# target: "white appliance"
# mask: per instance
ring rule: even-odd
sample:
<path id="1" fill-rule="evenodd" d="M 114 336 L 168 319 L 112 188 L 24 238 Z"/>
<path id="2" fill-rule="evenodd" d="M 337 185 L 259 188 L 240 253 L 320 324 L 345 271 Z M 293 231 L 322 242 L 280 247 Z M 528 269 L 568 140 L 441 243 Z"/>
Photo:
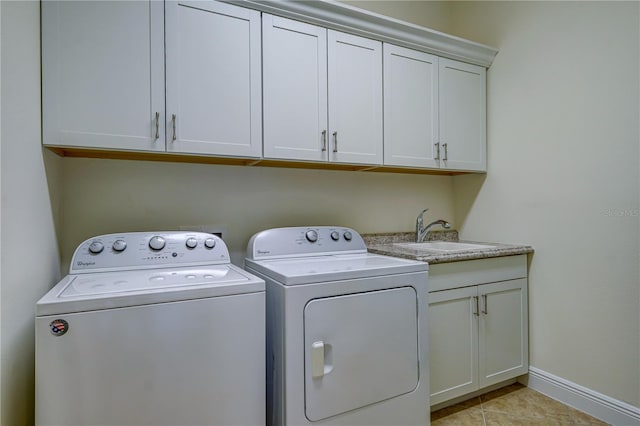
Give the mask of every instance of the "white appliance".
<path id="1" fill-rule="evenodd" d="M 210 234 L 191 232 L 142 232 L 98 236 L 81 243 L 74 253 L 69 274 L 36 304 L 36 425 L 265 425 L 265 288 L 264 281 L 231 264 L 227 248 L 221 239 Z"/>
<path id="2" fill-rule="evenodd" d="M 270 229 L 254 235 L 249 242 L 245 269 L 266 281 L 267 309 L 267 424 L 274 426 L 325 425 L 385 425 L 428 425 L 430 420 L 427 353 L 427 264 L 419 262 L 367 253 L 365 244 L 360 235 L 352 229 L 321 226 Z"/>

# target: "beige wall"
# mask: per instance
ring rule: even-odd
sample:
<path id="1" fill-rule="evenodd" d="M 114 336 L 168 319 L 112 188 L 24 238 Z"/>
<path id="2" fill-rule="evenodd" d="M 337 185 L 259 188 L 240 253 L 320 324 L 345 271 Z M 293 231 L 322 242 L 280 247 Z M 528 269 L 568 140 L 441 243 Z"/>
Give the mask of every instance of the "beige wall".
<path id="1" fill-rule="evenodd" d="M 464 238 L 532 243 L 536 250 L 530 270 L 530 359 L 533 366 L 612 397 L 640 407 L 640 371 L 639 180 L 639 3 L 587 2 L 453 2 L 454 33 L 501 49 L 488 73 L 488 176 L 454 177 L 457 222 Z"/>
<path id="2" fill-rule="evenodd" d="M 360 232 L 388 232 L 415 229 L 415 217 L 422 208 L 430 207 L 429 219 L 443 218 L 453 221 L 452 177 L 399 174 L 289 169 L 83 159 L 65 158 L 62 191 L 64 211 L 60 236 L 64 258 L 65 267 L 76 246 L 85 239 L 101 233 L 143 230 L 176 229 L 186 225 L 207 225 L 220 226 L 228 230 L 224 238 L 230 249 L 234 263 L 241 264 L 248 240 L 253 233 L 267 228 L 283 226 L 336 225 L 352 227 Z"/>
<path id="3" fill-rule="evenodd" d="M 1 1 L 0 5 L 1 15 L 1 180 L 1 243 L 2 247 L 0 293 L 1 326 L 1 421 L 2 425 L 30 425 L 34 419 L 33 395 L 34 383 L 34 304 L 59 277 L 59 262 L 52 207 L 48 185 L 59 186 L 59 159 L 43 154 L 40 143 L 40 57 L 39 2 L 32 1 L 26 2 Z"/>
<path id="4" fill-rule="evenodd" d="M 450 32 L 452 21 L 450 1 L 404 0 L 340 0 L 340 2 L 345 4 L 404 21 L 443 32 Z"/>

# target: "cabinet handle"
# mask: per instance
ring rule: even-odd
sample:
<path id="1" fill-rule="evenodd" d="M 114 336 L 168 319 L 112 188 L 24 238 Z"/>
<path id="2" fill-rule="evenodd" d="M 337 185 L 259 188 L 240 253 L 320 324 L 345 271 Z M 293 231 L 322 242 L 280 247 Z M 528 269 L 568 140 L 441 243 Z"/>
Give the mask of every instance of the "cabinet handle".
<path id="1" fill-rule="evenodd" d="M 159 138 L 159 112 L 156 112 L 155 115 L 155 139 L 153 140 L 158 140 Z"/>
<path id="2" fill-rule="evenodd" d="M 334 147 L 333 152 L 336 153 L 338 152 L 338 138 L 337 136 L 338 132 L 336 131 L 333 132 L 334 140 Z"/>
<path id="3" fill-rule="evenodd" d="M 444 149 L 444 155 L 443 160 L 446 161 L 448 160 L 448 148 L 447 150 L 448 145 L 449 144 L 445 143 L 442 145 Z"/>
<path id="4" fill-rule="evenodd" d="M 325 152 L 327 149 L 327 142 L 326 138 L 327 132 L 328 131 L 324 130 L 322 132 L 322 152 Z"/>
<path id="5" fill-rule="evenodd" d="M 436 150 L 436 154 L 434 158 L 434 160 L 440 160 L 440 143 L 436 143 L 435 146 Z"/>
<path id="6" fill-rule="evenodd" d="M 486 315 L 488 314 L 488 312 L 487 296 L 485 293 L 483 296 L 482 294 L 483 302 L 483 307 L 482 313 Z"/>
<path id="7" fill-rule="evenodd" d="M 172 141 L 175 141 L 176 139 L 176 114 L 172 114 L 172 126 L 173 132 Z"/>
<path id="8" fill-rule="evenodd" d="M 479 316 L 479 297 L 477 296 L 473 296 L 475 307 L 475 309 L 473 313 L 475 316 Z"/>

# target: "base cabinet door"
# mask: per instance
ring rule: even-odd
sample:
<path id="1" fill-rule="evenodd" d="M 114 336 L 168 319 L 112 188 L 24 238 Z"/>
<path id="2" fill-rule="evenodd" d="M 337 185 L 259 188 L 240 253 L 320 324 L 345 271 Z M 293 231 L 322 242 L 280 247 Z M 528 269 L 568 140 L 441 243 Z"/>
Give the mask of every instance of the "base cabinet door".
<path id="1" fill-rule="evenodd" d="M 430 377 L 430 404 L 433 406 L 487 387 L 528 373 L 528 324 L 527 281 L 526 277 L 484 284 L 431 292 L 429 296 L 429 355 Z"/>
<path id="2" fill-rule="evenodd" d="M 481 313 L 479 317 L 479 384 L 480 388 L 494 384 L 527 373 L 528 365 L 527 293 L 526 279 L 518 279 L 509 281 L 482 285 L 478 287 L 478 291 Z"/>
<path id="3" fill-rule="evenodd" d="M 476 296 L 478 288 L 474 286 L 465 288 L 441 291 L 429 294 L 429 352 L 430 374 L 430 404 L 434 405 L 471 392 L 478 388 L 478 334 Z"/>
<path id="4" fill-rule="evenodd" d="M 179 2 L 167 1 L 165 5 L 166 11 L 166 40 L 167 152 L 192 153 L 245 157 L 260 157 L 262 153 L 261 66 L 261 45 L 260 12 L 218 2 L 184 1 Z"/>

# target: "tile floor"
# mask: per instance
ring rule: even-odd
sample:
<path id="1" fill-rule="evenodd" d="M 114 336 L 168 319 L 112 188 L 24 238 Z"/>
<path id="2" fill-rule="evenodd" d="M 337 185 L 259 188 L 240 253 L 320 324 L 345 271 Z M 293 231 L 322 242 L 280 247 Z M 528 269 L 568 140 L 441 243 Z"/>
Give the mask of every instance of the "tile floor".
<path id="1" fill-rule="evenodd" d="M 556 425 L 567 426 L 571 425 L 590 426 L 599 426 L 608 424 L 547 397 L 520 384 L 517 383 L 462 403 L 431 413 L 431 426 L 520 426 L 537 425 L 552 426 Z"/>

